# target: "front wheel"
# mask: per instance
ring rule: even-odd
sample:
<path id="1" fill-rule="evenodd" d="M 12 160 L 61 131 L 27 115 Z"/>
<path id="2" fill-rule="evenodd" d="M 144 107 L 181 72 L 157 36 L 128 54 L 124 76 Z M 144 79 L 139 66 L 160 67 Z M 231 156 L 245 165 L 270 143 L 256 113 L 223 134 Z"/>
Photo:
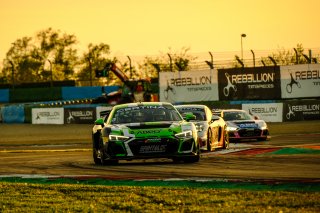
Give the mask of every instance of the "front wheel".
<path id="1" fill-rule="evenodd" d="M 212 151 L 212 134 L 211 129 L 208 129 L 207 138 L 207 151 L 210 152 Z"/>
<path id="2" fill-rule="evenodd" d="M 224 140 L 223 145 L 223 149 L 228 149 L 229 147 L 230 140 L 229 139 L 229 135 L 227 131 L 226 130 L 226 126 L 224 129 L 224 136 L 223 134 Z"/>
<path id="3" fill-rule="evenodd" d="M 199 162 L 200 158 L 200 148 L 199 144 L 197 144 L 196 149 L 197 149 L 196 151 L 196 155 L 187 157 L 185 157 L 183 161 L 186 163 L 194 163 Z"/>
<path id="4" fill-rule="evenodd" d="M 100 165 L 102 164 L 100 158 L 100 145 L 99 141 L 100 137 L 100 133 L 98 132 L 92 135 L 93 148 L 92 146 L 93 158 L 94 162 L 96 165 Z"/>

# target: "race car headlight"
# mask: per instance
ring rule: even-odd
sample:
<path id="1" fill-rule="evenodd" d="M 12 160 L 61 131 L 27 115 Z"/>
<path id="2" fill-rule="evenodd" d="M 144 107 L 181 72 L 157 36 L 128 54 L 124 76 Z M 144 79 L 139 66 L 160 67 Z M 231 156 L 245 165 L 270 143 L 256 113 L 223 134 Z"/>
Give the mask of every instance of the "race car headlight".
<path id="1" fill-rule="evenodd" d="M 198 132 L 202 132 L 204 129 L 204 125 L 202 124 L 197 124 L 195 125 Z"/>
<path id="2" fill-rule="evenodd" d="M 261 128 L 262 130 L 266 130 L 267 129 L 267 125 L 262 125 Z"/>
<path id="3" fill-rule="evenodd" d="M 267 124 L 264 122 L 260 122 L 259 125 L 259 127 L 263 130 L 267 129 Z"/>
<path id="4" fill-rule="evenodd" d="M 125 136 L 115 135 L 109 135 L 109 140 L 112 141 L 125 141 L 130 137 Z"/>
<path id="5" fill-rule="evenodd" d="M 236 131 L 238 129 L 235 127 L 231 127 L 229 126 L 225 129 L 228 131 Z"/>
<path id="6" fill-rule="evenodd" d="M 182 132 L 174 135 L 177 137 L 180 138 L 192 138 L 192 131 L 190 130 L 188 131 Z"/>

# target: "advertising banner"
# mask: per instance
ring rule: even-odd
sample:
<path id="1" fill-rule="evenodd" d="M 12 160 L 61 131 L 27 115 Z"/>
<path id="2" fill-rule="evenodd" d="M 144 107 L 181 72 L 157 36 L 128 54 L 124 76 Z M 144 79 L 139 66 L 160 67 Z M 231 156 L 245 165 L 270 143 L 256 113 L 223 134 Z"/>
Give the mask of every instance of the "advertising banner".
<path id="1" fill-rule="evenodd" d="M 312 120 L 320 120 L 320 100 L 296 100 L 294 101 L 288 101 L 284 102 L 283 111 L 283 121 L 291 121 Z"/>
<path id="2" fill-rule="evenodd" d="M 271 67 L 256 67 L 244 68 L 220 69 L 218 70 L 219 92 L 219 100 L 239 100 L 276 99 L 281 99 L 280 80 L 280 68 L 277 66 L 273 66 Z"/>
<path id="3" fill-rule="evenodd" d="M 32 124 L 63 124 L 64 118 L 63 108 L 33 108 L 32 111 Z"/>
<path id="4" fill-rule="evenodd" d="M 96 119 L 96 115 L 95 108 L 91 108 L 87 107 L 89 108 L 65 108 L 64 111 L 64 123 L 67 124 L 93 124 Z"/>
<path id="5" fill-rule="evenodd" d="M 103 118 L 105 117 L 105 113 L 100 114 L 102 113 L 100 112 L 107 111 L 111 111 L 113 107 L 111 106 L 99 106 L 97 107 L 96 108 L 96 116 L 97 120 L 99 118 Z"/>
<path id="6" fill-rule="evenodd" d="M 218 100 L 218 89 L 217 74 L 217 70 L 213 69 L 208 69 L 204 70 L 195 70 L 175 72 L 159 72 L 159 85 L 160 101 L 168 102 L 173 103 L 187 102 L 204 101 L 211 101 Z"/>
<path id="7" fill-rule="evenodd" d="M 251 115 L 255 115 L 259 117 L 261 119 L 267 122 L 282 122 L 283 108 L 283 104 L 281 103 L 267 103 L 263 104 L 259 103 L 260 104 L 244 104 L 242 105 L 242 109 L 248 111 Z"/>
<path id="8" fill-rule="evenodd" d="M 282 66 L 280 67 L 281 77 L 281 85 L 282 97 L 283 99 L 288 98 L 301 98 L 316 97 L 320 97 L 320 64 L 300 64 L 302 65 Z"/>

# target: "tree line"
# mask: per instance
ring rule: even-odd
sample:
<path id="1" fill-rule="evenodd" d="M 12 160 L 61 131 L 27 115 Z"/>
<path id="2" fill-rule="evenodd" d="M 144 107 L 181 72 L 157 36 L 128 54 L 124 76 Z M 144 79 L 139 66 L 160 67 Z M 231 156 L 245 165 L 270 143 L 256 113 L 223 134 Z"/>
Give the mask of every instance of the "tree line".
<path id="1" fill-rule="evenodd" d="M 30 83 L 71 80 L 92 82 L 95 81 L 103 81 L 104 84 L 118 84 L 116 76 L 111 73 L 108 78 L 98 80 L 95 76 L 95 70 L 102 70 L 107 62 L 119 62 L 123 71 L 129 76 L 135 78 L 154 78 L 158 76 L 158 72 L 165 71 L 186 71 L 190 69 L 190 64 L 197 58 L 192 56 L 188 52 L 190 48 L 183 48 L 178 52 L 174 52 L 169 48 L 169 53 L 163 54 L 155 58 L 146 56 L 142 62 L 132 67 L 130 59 L 123 63 L 115 57 L 111 57 L 110 45 L 104 43 L 96 44 L 90 43 L 85 51 L 79 56 L 76 46 L 78 41 L 75 35 L 63 33 L 59 30 L 49 28 L 39 32 L 33 37 L 26 37 L 20 38 L 13 42 L 11 47 L 6 54 L 0 76 L 0 84 L 13 84 Z M 294 63 L 317 63 L 317 58 L 310 58 L 303 54 L 304 50 L 301 44 L 298 44 L 294 55 L 292 52 L 283 50 L 273 54 L 265 58 L 261 58 L 261 62 L 266 66 L 277 63 L 283 65 Z M 236 55 L 233 63 L 233 67 L 244 66 Z M 214 68 L 213 61 L 205 61 L 209 67 Z"/>

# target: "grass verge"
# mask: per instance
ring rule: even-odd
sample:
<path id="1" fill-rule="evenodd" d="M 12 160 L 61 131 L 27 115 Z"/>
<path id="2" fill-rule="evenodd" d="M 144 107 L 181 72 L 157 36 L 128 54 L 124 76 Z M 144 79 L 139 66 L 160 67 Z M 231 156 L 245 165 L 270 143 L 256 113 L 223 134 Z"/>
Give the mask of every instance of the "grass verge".
<path id="1" fill-rule="evenodd" d="M 187 187 L 166 187 L 160 186 L 156 187 L 134 186 L 111 186 L 72 184 L 50 184 L 16 183 L 0 182 L 0 212 L 319 212 L 320 208 L 320 192 L 292 191 L 247 190 L 235 189 L 210 189 Z"/>

